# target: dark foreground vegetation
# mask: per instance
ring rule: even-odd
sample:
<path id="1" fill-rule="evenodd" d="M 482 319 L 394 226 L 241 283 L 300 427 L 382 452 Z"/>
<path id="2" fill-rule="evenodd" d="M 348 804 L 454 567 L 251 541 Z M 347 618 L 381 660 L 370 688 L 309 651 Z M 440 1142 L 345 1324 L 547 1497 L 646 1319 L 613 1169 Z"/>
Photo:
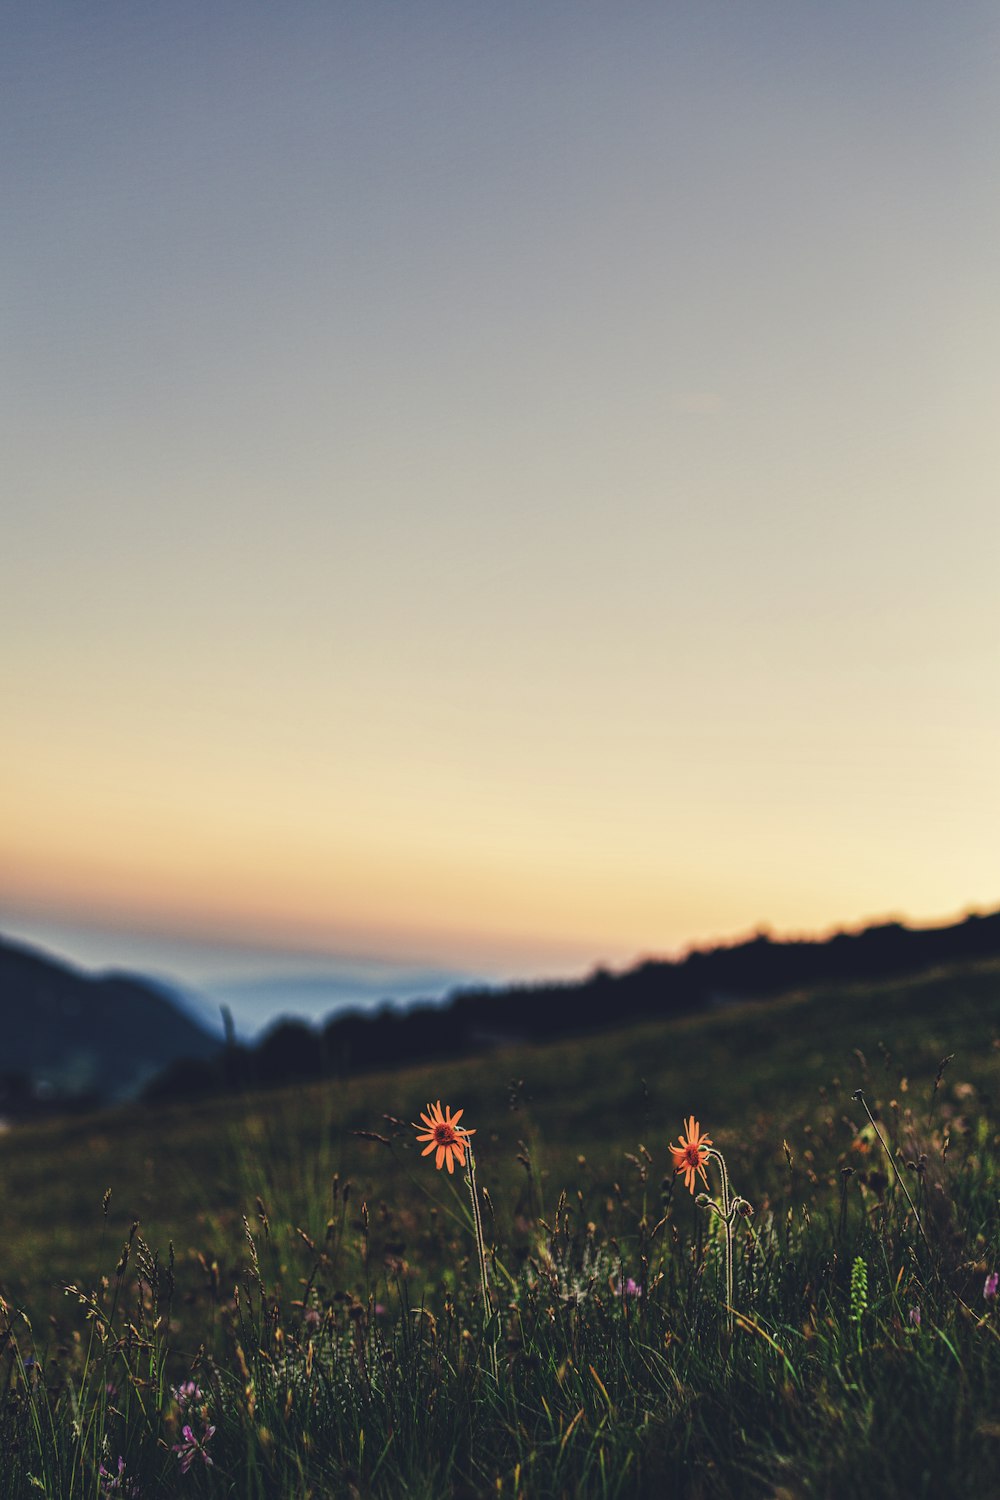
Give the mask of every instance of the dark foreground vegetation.
<path id="1" fill-rule="evenodd" d="M 916 980 L 841 988 L 399 1074 L 192 1105 L 122 1111 L 12 1130 L 0 1144 L 5 1229 L 0 1265 L 0 1497 L 395 1496 L 935 1496 L 996 1495 L 1000 1452 L 1000 1319 L 998 1308 L 1000 1153 L 1000 966 L 945 968 Z M 436 1172 L 409 1122 L 438 1097 L 458 1109 L 474 1135 L 490 1295 L 485 1308 L 463 1173 Z M 670 1146 L 693 1113 L 724 1154 L 733 1187 L 755 1210 L 732 1215 L 734 1290 L 726 1305 L 726 1224 L 674 1175 Z M 721 1195 L 716 1161 L 706 1162 L 712 1197 Z"/>

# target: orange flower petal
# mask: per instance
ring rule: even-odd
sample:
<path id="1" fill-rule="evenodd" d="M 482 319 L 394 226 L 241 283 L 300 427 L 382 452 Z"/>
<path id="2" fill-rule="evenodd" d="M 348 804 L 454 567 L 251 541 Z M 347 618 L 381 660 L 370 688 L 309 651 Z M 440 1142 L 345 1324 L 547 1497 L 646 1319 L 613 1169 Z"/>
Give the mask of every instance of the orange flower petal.
<path id="1" fill-rule="evenodd" d="M 464 1114 L 464 1108 L 453 1112 L 450 1105 L 442 1107 L 441 1099 L 429 1104 L 420 1114 L 421 1124 L 413 1126 L 417 1133 L 417 1143 L 426 1144 L 421 1156 L 435 1155 L 435 1167 L 440 1170 L 444 1165 L 453 1175 L 456 1157 L 461 1167 L 466 1165 L 466 1150 L 471 1148 L 469 1139 L 474 1132 L 459 1123 Z"/>

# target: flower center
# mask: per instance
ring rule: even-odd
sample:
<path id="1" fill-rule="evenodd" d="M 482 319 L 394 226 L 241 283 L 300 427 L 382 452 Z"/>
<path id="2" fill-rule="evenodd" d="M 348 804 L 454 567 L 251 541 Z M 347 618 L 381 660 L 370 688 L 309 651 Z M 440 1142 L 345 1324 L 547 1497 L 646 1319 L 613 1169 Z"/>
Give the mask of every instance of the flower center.
<path id="1" fill-rule="evenodd" d="M 684 1154 L 686 1163 L 693 1167 L 698 1167 L 701 1163 L 701 1155 L 698 1147 L 689 1142 L 685 1147 Z"/>
<path id="2" fill-rule="evenodd" d="M 440 1145 L 454 1144 L 456 1140 L 456 1136 L 453 1128 L 449 1125 L 442 1123 L 434 1126 L 434 1133 L 435 1141 Z"/>

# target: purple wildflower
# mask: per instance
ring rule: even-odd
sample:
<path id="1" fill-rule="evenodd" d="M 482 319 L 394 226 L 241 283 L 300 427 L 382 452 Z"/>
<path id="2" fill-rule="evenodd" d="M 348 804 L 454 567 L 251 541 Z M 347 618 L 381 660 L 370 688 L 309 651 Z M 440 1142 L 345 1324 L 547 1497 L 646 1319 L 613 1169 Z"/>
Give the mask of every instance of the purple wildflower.
<path id="1" fill-rule="evenodd" d="M 998 1286 L 1000 1286 L 1000 1276 L 995 1270 L 987 1276 L 985 1281 L 983 1294 L 985 1299 L 989 1301 L 996 1300 L 998 1293 Z"/>
<path id="2" fill-rule="evenodd" d="M 99 1475 L 101 1482 L 101 1492 L 102 1500 L 113 1494 L 119 1494 L 129 1500 L 138 1500 L 140 1492 L 137 1481 L 126 1478 L 125 1473 L 126 1464 L 123 1457 L 119 1456 L 117 1464 L 117 1472 L 113 1473 L 101 1464 L 99 1468 Z"/>
<path id="3" fill-rule="evenodd" d="M 172 1389 L 172 1393 L 179 1406 L 184 1410 L 201 1402 L 203 1398 L 202 1393 L 195 1381 L 189 1380 Z"/>
<path id="4" fill-rule="evenodd" d="M 623 1296 L 627 1298 L 641 1296 L 641 1286 L 631 1277 L 622 1279 L 614 1289 L 615 1296 Z"/>
<path id="5" fill-rule="evenodd" d="M 921 1325 L 921 1310 L 919 1305 L 914 1305 L 909 1309 L 908 1318 L 909 1324 L 915 1328 L 919 1329 Z"/>
<path id="6" fill-rule="evenodd" d="M 215 1425 L 208 1426 L 200 1438 L 195 1435 L 190 1424 L 185 1424 L 182 1430 L 183 1442 L 173 1445 L 173 1451 L 178 1455 L 181 1471 L 187 1474 L 195 1458 L 200 1456 L 204 1464 L 213 1467 L 213 1461 L 205 1447 L 216 1431 Z"/>

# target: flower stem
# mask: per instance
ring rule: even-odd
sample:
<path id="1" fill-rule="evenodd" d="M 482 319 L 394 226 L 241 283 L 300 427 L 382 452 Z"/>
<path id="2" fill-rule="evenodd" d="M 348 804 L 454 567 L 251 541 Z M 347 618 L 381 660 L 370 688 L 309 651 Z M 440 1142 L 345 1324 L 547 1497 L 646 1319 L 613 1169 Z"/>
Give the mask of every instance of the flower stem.
<path id="1" fill-rule="evenodd" d="M 721 1153 L 713 1147 L 708 1150 L 707 1155 L 715 1161 L 719 1168 L 722 1194 L 722 1209 L 721 1216 L 724 1222 L 726 1246 L 725 1274 L 727 1322 L 728 1335 L 732 1338 L 734 1331 L 733 1302 L 734 1298 L 733 1249 L 733 1212 L 728 1174 L 724 1158 Z"/>
<path id="2" fill-rule="evenodd" d="M 495 1382 L 499 1382 L 498 1356 L 495 1336 L 487 1337 L 487 1326 L 492 1315 L 486 1257 L 485 1239 L 475 1172 L 475 1160 L 470 1141 L 466 1135 L 465 1139 L 467 1181 L 470 1195 L 479 1262 L 484 1331 L 484 1337 L 487 1347 L 491 1374 Z"/>

